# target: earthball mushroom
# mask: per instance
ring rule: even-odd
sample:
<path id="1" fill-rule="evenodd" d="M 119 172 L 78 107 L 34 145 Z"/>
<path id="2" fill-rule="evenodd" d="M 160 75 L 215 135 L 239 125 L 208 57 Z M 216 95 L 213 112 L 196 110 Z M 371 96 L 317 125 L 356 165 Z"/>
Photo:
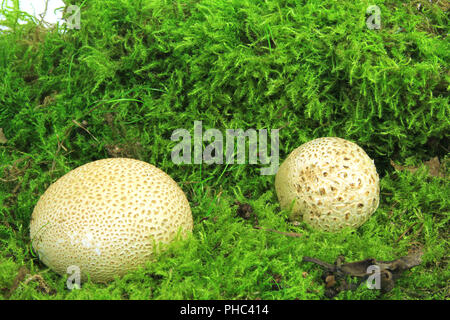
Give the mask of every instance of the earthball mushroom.
<path id="1" fill-rule="evenodd" d="M 361 147 L 354 143 L 341 138 L 333 137 L 323 137 L 308 142 L 295 149 L 280 166 L 275 178 L 275 185 L 276 193 L 282 209 L 288 209 L 292 207 L 290 219 L 295 221 L 301 219 L 314 228 L 326 231 L 338 231 L 346 227 L 357 228 L 367 221 L 379 205 L 379 178 L 374 163 Z"/>
<path id="2" fill-rule="evenodd" d="M 88 275 L 93 282 L 106 282 L 142 265 L 151 258 L 159 244 L 167 244 L 178 237 L 185 238 L 193 229 L 193 219 L 187 198 L 175 181 L 163 171 L 148 163 L 134 159 L 122 158 L 109 158 L 88 163 L 69 172 L 52 184 L 41 197 L 34 208 L 30 224 L 30 234 L 33 248 L 43 263 L 59 274 L 63 275 L 68 273 L 68 268 L 78 267 L 81 274 L 81 281 L 85 281 Z"/>

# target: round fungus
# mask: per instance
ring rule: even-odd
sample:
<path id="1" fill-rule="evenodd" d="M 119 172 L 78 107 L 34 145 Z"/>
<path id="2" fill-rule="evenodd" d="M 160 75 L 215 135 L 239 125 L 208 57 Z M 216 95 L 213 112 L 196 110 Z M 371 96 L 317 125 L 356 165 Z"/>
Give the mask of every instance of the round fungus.
<path id="1" fill-rule="evenodd" d="M 280 166 L 275 179 L 275 189 L 282 209 L 291 209 L 290 220 L 297 220 L 301 219 L 316 229 L 327 231 L 338 231 L 345 227 L 357 228 L 367 221 L 379 205 L 379 178 L 374 163 L 361 147 L 354 143 L 341 138 L 333 137 L 323 137 L 308 142 L 295 149 Z"/>
<path id="2" fill-rule="evenodd" d="M 152 165 L 139 160 L 124 158 L 112 158 L 91 162 L 74 169 L 53 183 L 40 198 L 34 209 L 30 225 L 30 232 L 33 248 L 38 254 L 43 263 L 61 275 L 68 273 L 68 268 L 78 267 L 81 273 L 81 280 L 85 281 L 88 275 L 93 282 L 106 282 L 144 264 L 152 255 L 160 244 L 166 244 L 179 237 L 184 238 L 192 231 L 193 221 L 190 207 L 186 196 L 173 179 L 164 172 Z"/>

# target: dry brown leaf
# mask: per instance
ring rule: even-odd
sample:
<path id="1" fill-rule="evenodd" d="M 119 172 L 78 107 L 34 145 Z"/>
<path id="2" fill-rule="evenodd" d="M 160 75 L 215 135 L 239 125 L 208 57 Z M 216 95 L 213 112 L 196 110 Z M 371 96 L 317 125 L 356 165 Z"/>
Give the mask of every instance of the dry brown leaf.
<path id="1" fill-rule="evenodd" d="M 6 138 L 3 132 L 3 130 L 4 129 L 0 128 L 0 144 L 3 144 L 7 143 L 8 140 Z"/>
<path id="2" fill-rule="evenodd" d="M 444 176 L 440 169 L 441 167 L 438 157 L 434 157 L 429 160 L 424 162 L 423 164 L 427 167 L 429 171 L 429 175 L 435 177 L 442 177 Z M 420 167 L 414 166 L 404 166 L 398 165 L 393 162 L 393 160 L 390 160 L 390 163 L 395 170 L 402 171 L 408 171 L 412 173 L 415 173 L 419 168 Z"/>
<path id="3" fill-rule="evenodd" d="M 443 174 L 440 169 L 441 167 L 438 157 L 435 157 L 426 162 L 425 160 L 424 165 L 427 166 L 429 169 L 429 173 L 431 176 L 438 177 L 443 177 Z"/>

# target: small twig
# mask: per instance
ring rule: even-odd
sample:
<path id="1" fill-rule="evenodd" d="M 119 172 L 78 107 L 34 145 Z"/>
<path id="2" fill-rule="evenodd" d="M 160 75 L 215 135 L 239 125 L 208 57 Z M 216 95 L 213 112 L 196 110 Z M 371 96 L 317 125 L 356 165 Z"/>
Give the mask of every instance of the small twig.
<path id="1" fill-rule="evenodd" d="M 217 195 L 217 203 L 221 202 L 220 201 L 220 198 L 223 193 L 223 189 L 222 191 L 221 189 Z"/>
<path id="2" fill-rule="evenodd" d="M 424 223 L 423 222 L 419 228 L 419 230 L 415 233 L 415 237 L 417 237 L 422 231 L 424 227 Z"/>
<path id="3" fill-rule="evenodd" d="M 64 146 L 60 140 L 58 134 L 56 134 L 57 139 L 58 143 L 58 146 L 59 144 L 61 148 L 66 152 L 68 152 L 67 148 L 65 147 Z"/>
<path id="4" fill-rule="evenodd" d="M 287 108 L 289 107 L 287 105 L 283 107 L 279 110 L 277 115 L 276 116 L 277 118 L 281 118 L 282 114 L 283 111 Z"/>
<path id="5" fill-rule="evenodd" d="M 90 131 L 77 121 L 73 119 L 72 122 L 81 128 L 89 134 L 93 139 L 99 143 L 99 141 Z"/>
<path id="6" fill-rule="evenodd" d="M 179 184 L 192 184 L 199 183 L 202 181 L 181 181 L 183 182 L 179 182 Z"/>
<path id="7" fill-rule="evenodd" d="M 291 237 L 302 237 L 303 235 L 299 233 L 291 232 L 284 232 L 272 229 L 266 229 L 259 226 L 254 226 L 255 229 L 257 229 L 265 231 L 272 232 L 280 234 Z"/>
<path id="8" fill-rule="evenodd" d="M 416 222 L 414 223 L 410 226 L 410 227 L 405 230 L 395 242 L 398 243 L 412 228 L 418 223 Z"/>
<path id="9" fill-rule="evenodd" d="M 335 265 L 325 262 L 319 259 L 314 258 L 306 256 L 304 256 L 302 260 L 302 262 L 311 262 L 317 264 L 321 266 L 329 271 L 334 271 L 335 269 Z"/>
<path id="10" fill-rule="evenodd" d="M 67 151 L 67 150 L 62 144 L 60 141 L 59 137 L 56 133 L 57 140 L 57 144 L 58 144 L 56 152 L 52 162 L 51 170 L 50 171 L 50 176 L 53 171 L 54 171 L 56 164 L 56 158 L 58 155 L 62 147 L 63 148 Z"/>
<path id="11" fill-rule="evenodd" d="M 39 15 L 41 19 L 39 20 L 39 24 L 42 25 L 44 21 L 44 18 L 47 12 L 48 8 L 48 0 L 46 0 L 45 3 L 45 7 L 44 12 L 40 13 Z"/>
<path id="12" fill-rule="evenodd" d="M 5 182 L 5 183 L 10 182 L 17 181 L 18 179 L 18 177 L 15 177 L 11 179 L 6 179 L 0 178 L 0 181 Z"/>
<path id="13" fill-rule="evenodd" d="M 282 126 L 277 129 L 280 130 L 290 125 L 290 122 L 287 122 Z"/>
<path id="14" fill-rule="evenodd" d="M 11 193 L 14 195 L 15 194 L 18 192 L 21 186 L 21 182 L 19 182 L 12 191 Z"/>

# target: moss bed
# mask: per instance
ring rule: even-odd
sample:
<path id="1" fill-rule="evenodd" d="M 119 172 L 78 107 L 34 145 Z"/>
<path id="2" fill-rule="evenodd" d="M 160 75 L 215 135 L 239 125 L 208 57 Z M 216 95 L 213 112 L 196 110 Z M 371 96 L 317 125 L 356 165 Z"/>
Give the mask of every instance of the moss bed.
<path id="1" fill-rule="evenodd" d="M 403 274 L 389 294 L 361 287 L 356 290 L 341 292 L 335 299 L 449 299 L 449 212 L 450 192 L 448 176 L 449 142 L 449 78 L 448 3 L 441 1 L 395 1 L 193 0 L 181 1 L 93 0 L 65 2 L 81 7 L 81 29 L 50 28 L 16 10 L 2 8 L 3 22 L 10 29 L 0 31 L 0 236 L 0 299 L 326 299 L 321 269 L 301 259 L 308 255 L 331 263 L 341 254 L 350 262 L 370 258 L 391 260 L 407 254 L 411 248 L 423 248 L 423 263 Z M 81 290 L 67 290 L 66 280 L 43 265 L 30 249 L 29 222 L 35 203 L 50 184 L 67 172 L 87 162 L 108 157 L 130 157 L 150 162 L 168 173 L 186 193 L 194 215 L 194 232 L 188 240 L 175 243 L 154 262 L 108 284 L 83 283 Z M 260 175 L 261 165 L 241 165 L 173 164 L 170 154 L 177 142 L 170 140 L 173 130 L 183 127 L 192 133 L 194 121 L 202 121 L 204 129 L 280 129 L 280 162 L 299 145 L 320 136 L 336 136 L 356 142 L 374 159 L 380 176 L 381 204 L 370 220 L 356 230 L 328 233 L 313 230 L 303 223 L 293 225 L 287 218 L 290 213 L 279 208 L 274 188 L 274 175 Z M 366 9 L 374 3 L 381 9 L 381 29 L 368 29 Z M 253 216 L 239 215 L 240 203 L 252 206 Z M 20 273 L 25 269 L 38 280 L 27 281 Z M 427 161 L 436 157 L 441 165 L 431 167 Z M 254 228 L 256 218 L 261 228 L 279 231 L 272 232 Z M 296 238 L 279 232 L 302 234 Z"/>

